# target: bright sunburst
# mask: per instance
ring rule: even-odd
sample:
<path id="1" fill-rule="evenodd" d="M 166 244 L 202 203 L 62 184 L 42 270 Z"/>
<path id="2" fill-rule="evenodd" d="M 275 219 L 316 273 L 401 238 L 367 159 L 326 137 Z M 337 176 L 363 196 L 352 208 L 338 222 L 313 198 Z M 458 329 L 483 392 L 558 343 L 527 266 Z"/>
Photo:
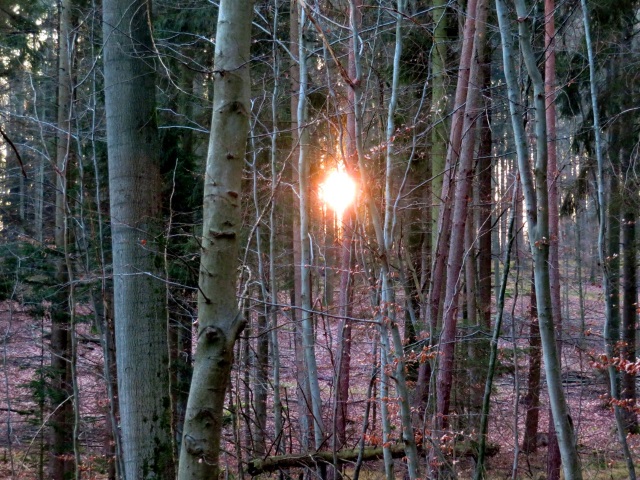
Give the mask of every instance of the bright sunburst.
<path id="1" fill-rule="evenodd" d="M 341 216 L 348 207 L 354 202 L 356 194 L 356 185 L 352 178 L 342 169 L 332 170 L 321 185 L 319 191 L 321 200 L 323 201 L 340 216 Z"/>

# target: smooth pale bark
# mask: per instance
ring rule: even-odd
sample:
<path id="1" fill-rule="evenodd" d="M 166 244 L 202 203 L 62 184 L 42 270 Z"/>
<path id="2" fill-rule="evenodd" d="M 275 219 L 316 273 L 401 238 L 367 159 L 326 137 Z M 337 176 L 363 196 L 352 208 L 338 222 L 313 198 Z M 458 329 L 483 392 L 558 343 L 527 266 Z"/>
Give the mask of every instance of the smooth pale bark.
<path id="1" fill-rule="evenodd" d="M 167 320 L 165 290 L 157 256 L 157 241 L 162 221 L 160 161 L 155 108 L 155 76 L 151 32 L 150 3 L 142 0 L 109 0 L 104 3 L 103 37 L 105 41 L 104 50 L 105 90 L 113 262 L 115 329 L 122 442 L 126 479 L 173 478 L 174 464 L 170 427 L 171 419 L 168 363 Z"/>
<path id="2" fill-rule="evenodd" d="M 396 208 L 396 203 L 393 198 L 394 166 L 397 161 L 397 155 L 394 144 L 394 139 L 396 132 L 395 120 L 400 78 L 400 61 L 403 47 L 402 34 L 402 23 L 406 8 L 406 0 L 398 0 L 397 5 L 395 37 L 395 47 L 393 65 L 392 83 L 387 115 L 385 183 L 385 208 L 383 234 L 381 250 L 384 254 L 382 273 L 382 306 L 388 317 L 383 317 L 381 324 L 381 338 L 389 333 L 391 337 L 394 351 L 392 360 L 395 365 L 395 375 L 396 391 L 399 398 L 402 435 L 405 447 L 409 477 L 412 480 L 418 478 L 419 462 L 412 424 L 409 394 L 406 381 L 403 343 L 396 317 L 395 307 L 396 303 L 395 288 L 392 283 L 389 265 L 389 257 L 394 239 L 395 228 L 397 215 Z"/>
<path id="3" fill-rule="evenodd" d="M 593 115 L 593 126 L 597 163 L 597 200 L 599 225 L 598 238 L 598 255 L 603 274 L 603 291 L 605 302 L 605 321 L 603 333 L 610 385 L 610 394 L 612 399 L 618 437 L 627 466 L 629 478 L 635 480 L 636 476 L 634 462 L 627 440 L 624 424 L 624 420 L 619 403 L 620 398 L 618 376 L 617 370 L 612 358 L 617 355 L 616 346 L 619 339 L 619 285 L 619 258 L 614 252 L 608 251 L 605 244 L 607 221 L 604 215 L 609 215 L 608 221 L 619 222 L 619 209 L 615 212 L 607 211 L 607 203 L 605 189 L 604 160 L 602 151 L 601 132 L 598 104 L 598 92 L 595 60 L 591 37 L 591 31 L 589 13 L 586 0 L 581 0 L 585 38 L 589 62 L 591 102 Z M 618 240 L 615 242 L 614 232 L 610 232 L 610 251 L 612 243 L 615 249 L 619 249 L 619 225 L 617 231 Z M 615 197 L 617 192 L 615 186 L 617 179 L 615 173 L 611 178 L 613 185 L 610 190 Z M 617 203 L 618 199 L 614 199 L 614 203 L 611 207 L 618 207 Z"/>
<path id="4" fill-rule="evenodd" d="M 516 8 L 519 19 L 519 42 L 528 74 L 534 87 L 535 129 L 536 141 L 534 175 L 531 170 L 523 121 L 523 115 L 514 63 L 515 53 L 511 28 L 504 0 L 496 0 L 496 7 L 501 35 L 504 71 L 507 83 L 509 104 L 520 175 L 526 206 L 526 215 L 530 245 L 534 266 L 534 273 L 540 329 L 549 397 L 563 461 L 563 467 L 566 480 L 582 478 L 580 462 L 577 452 L 575 435 L 561 381 L 560 361 L 557 349 L 552 312 L 548 262 L 549 254 L 547 161 L 547 130 L 545 112 L 544 82 L 538 68 L 531 44 L 528 11 L 523 0 L 516 0 Z"/>
<path id="5" fill-rule="evenodd" d="M 548 180 L 549 214 L 549 267 L 553 322 L 556 329 L 558 351 L 562 353 L 562 326 L 559 257 L 559 208 L 557 183 L 558 175 L 557 161 L 555 91 L 556 77 L 555 44 L 555 23 L 554 19 L 555 5 L 555 0 L 545 0 L 544 4 L 545 18 L 545 46 L 544 81 L 548 148 L 547 152 L 548 156 L 547 170 Z M 548 480 L 559 480 L 561 457 L 558 443 L 554 428 L 549 428 L 549 434 L 547 464 L 547 472 Z M 548 415 L 552 415 L 551 410 Z"/>
<path id="6" fill-rule="evenodd" d="M 258 165 L 259 157 L 255 142 L 256 136 L 252 126 L 251 134 L 252 158 L 252 191 L 255 214 L 255 222 L 256 258 L 258 266 L 258 296 L 260 304 L 257 308 L 257 331 L 255 332 L 256 344 L 254 348 L 255 358 L 253 381 L 253 408 L 254 418 L 252 422 L 255 426 L 253 438 L 253 456 L 264 456 L 267 450 L 266 444 L 268 379 L 269 355 L 269 339 L 270 335 L 268 323 L 270 298 L 265 263 L 265 254 L 263 246 L 262 211 L 258 190 Z"/>
<path id="7" fill-rule="evenodd" d="M 271 191 L 272 201 L 269 216 L 270 227 L 269 232 L 269 286 L 270 300 L 269 311 L 271 343 L 271 357 L 273 373 L 273 403 L 276 450 L 276 454 L 284 453 L 283 424 L 283 408 L 280 389 L 280 359 L 278 317 L 278 280 L 276 276 L 276 206 L 278 190 L 278 171 L 277 166 L 278 154 L 279 124 L 278 105 L 280 90 L 280 62 L 279 47 L 274 41 L 273 50 L 274 72 L 274 83 L 271 102 L 272 125 L 271 142 Z M 278 6 L 276 1 L 273 19 L 275 32 L 280 20 Z"/>
<path id="8" fill-rule="evenodd" d="M 299 159 L 299 148 L 300 144 L 298 111 L 300 83 L 299 52 L 299 23 L 298 0 L 291 0 L 289 14 L 289 49 L 293 60 L 289 69 L 290 87 L 290 112 L 291 122 L 290 129 L 292 141 L 292 151 L 290 156 L 291 168 L 291 182 L 295 183 L 297 179 L 297 163 Z M 299 431 L 299 440 L 301 451 L 305 452 L 309 450 L 312 420 L 311 410 L 308 406 L 308 401 L 311 397 L 307 372 L 305 365 L 302 341 L 301 325 L 298 321 L 298 309 L 293 309 L 291 314 L 294 325 L 294 334 L 297 384 L 296 388 Z M 302 302 L 301 292 L 302 288 L 301 262 L 300 213 L 299 197 L 293 192 L 292 199 L 296 214 L 292 214 L 293 270 L 293 296 L 291 304 L 301 308 Z"/>
<path id="9" fill-rule="evenodd" d="M 310 273 L 311 275 L 311 245 L 309 240 L 310 190 L 309 183 L 310 163 L 308 150 L 310 143 L 309 131 L 306 127 L 308 109 L 307 104 L 308 87 L 309 85 L 307 59 L 309 53 L 306 44 L 306 11 L 302 6 L 299 10 L 298 50 L 299 66 L 299 76 L 298 108 L 297 113 L 298 123 L 297 127 L 299 144 L 298 171 L 300 211 L 300 253 L 302 337 L 302 342 L 310 392 L 311 396 L 306 400 L 310 403 L 313 420 L 313 431 L 316 450 L 320 448 L 324 439 L 324 428 L 322 416 L 322 402 L 317 370 L 317 365 L 315 353 L 315 339 L 313 323 Z"/>
<path id="10" fill-rule="evenodd" d="M 198 305 L 198 340 L 192 382 L 187 407 L 178 474 L 180 480 L 218 478 L 223 406 L 233 361 L 233 347 L 245 324 L 236 300 L 236 282 L 238 262 L 238 238 L 241 225 L 241 185 L 250 115 L 250 80 L 249 75 L 251 32 L 253 1 L 222 0 L 219 7 L 216 38 L 213 110 L 204 188 L 202 252 L 200 269 Z"/>

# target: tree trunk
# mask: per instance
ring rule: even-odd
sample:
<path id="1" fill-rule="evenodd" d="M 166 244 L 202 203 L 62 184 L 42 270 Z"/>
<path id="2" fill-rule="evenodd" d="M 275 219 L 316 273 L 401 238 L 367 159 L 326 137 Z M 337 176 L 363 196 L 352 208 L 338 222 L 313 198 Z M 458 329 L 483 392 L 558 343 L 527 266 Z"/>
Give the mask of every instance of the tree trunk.
<path id="1" fill-rule="evenodd" d="M 51 428 L 50 447 L 50 476 L 55 480 L 61 480 L 71 475 L 74 470 L 73 449 L 73 437 L 74 427 L 73 406 L 77 399 L 73 398 L 71 371 L 71 327 L 69 274 L 66 255 L 56 259 L 56 279 L 60 286 L 52 306 L 51 347 L 52 411 L 49 423 Z M 72 83 L 71 58 L 73 45 L 72 41 L 72 0 L 65 0 L 61 3 L 60 10 L 58 73 L 58 106 L 57 119 L 58 131 L 56 147 L 56 194 L 55 217 L 55 247 L 63 256 L 67 251 L 68 232 L 67 217 L 67 183 L 69 175 L 69 164 L 71 160 L 71 125 Z M 25 201 L 21 194 L 20 206 Z"/>
<path id="2" fill-rule="evenodd" d="M 378 254 L 381 264 L 381 290 L 380 327 L 381 342 L 388 341 L 387 335 L 391 335 L 395 351 L 394 357 L 396 388 L 399 397 L 401 422 L 409 475 L 412 480 L 417 477 L 419 469 L 417 450 L 411 423 L 411 416 L 408 393 L 406 382 L 402 340 L 396 320 L 395 307 L 395 295 L 390 276 L 389 256 L 395 222 L 386 217 L 382 218 L 368 187 L 370 183 L 362 142 L 362 94 L 360 84 L 363 78 L 360 60 L 360 48 L 358 14 L 359 0 L 350 0 L 350 20 L 352 35 L 352 45 L 356 75 L 351 81 L 350 85 L 354 90 L 355 140 L 360 177 L 364 198 L 376 236 Z M 402 44 L 401 31 L 405 1 L 399 1 L 396 19 L 396 38 L 392 92 L 389 107 L 387 130 L 387 162 L 386 171 L 390 171 L 389 161 L 393 156 L 393 140 L 389 134 L 394 132 L 393 119 L 399 79 L 399 67 Z M 390 449 L 385 447 L 385 466 L 390 467 Z M 392 210 L 388 205 L 390 194 L 385 192 L 387 203 L 385 207 L 385 215 L 391 214 Z M 384 388 L 384 364 L 381 364 L 381 392 Z M 382 346 L 380 359 L 384 360 L 387 353 Z M 386 407 L 387 398 L 381 398 L 381 406 Z M 386 468 L 387 476 L 392 474 L 390 468 Z M 387 182 L 386 189 L 390 188 Z"/>
<path id="3" fill-rule="evenodd" d="M 306 36 L 305 25 L 307 21 L 305 8 L 301 6 L 299 10 L 298 52 L 300 76 L 298 108 L 297 112 L 299 149 L 298 173 L 300 208 L 300 253 L 301 291 L 302 339 L 304 355 L 311 397 L 307 399 L 310 404 L 313 420 L 315 448 L 319 449 L 323 443 L 324 437 L 324 428 L 322 416 L 322 402 L 318 378 L 315 351 L 315 338 L 313 324 L 311 289 L 311 257 L 309 235 L 310 196 L 309 177 L 309 157 L 308 150 L 310 143 L 309 131 L 305 124 L 307 120 L 307 97 L 309 84 L 307 62 L 308 49 L 306 43 Z"/>
<path id="4" fill-rule="evenodd" d="M 437 381 L 437 409 L 436 430 L 447 429 L 451 390 L 453 379 L 453 370 L 458 310 L 459 279 L 464 257 L 464 239 L 470 189 L 473 169 L 473 158 L 475 147 L 475 126 L 478 114 L 479 86 L 480 67 L 477 54 L 482 51 L 485 38 L 487 8 L 483 0 L 477 0 L 476 9 L 476 26 L 473 41 L 474 45 L 463 122 L 461 149 L 459 153 L 458 179 L 455 184 L 454 204 L 447 270 L 442 333 L 440 339 L 440 364 Z"/>
<path id="5" fill-rule="evenodd" d="M 534 273 L 541 338 L 549 396 L 556 429 L 558 433 L 566 480 L 582 478 L 580 463 L 577 452 L 573 426 L 561 382 L 560 361 L 556 344 L 555 327 L 553 323 L 548 259 L 549 251 L 547 172 L 547 132 L 545 110 L 544 80 L 537 68 L 536 59 L 532 49 L 529 27 L 530 18 L 523 0 L 516 0 L 516 8 L 519 19 L 519 42 L 528 74 L 533 83 L 534 91 L 536 149 L 535 176 L 531 172 L 523 121 L 522 111 L 514 65 L 514 55 L 512 35 L 506 7 L 504 0 L 496 0 L 496 6 L 500 28 L 505 76 L 507 81 L 510 112 L 515 139 L 519 169 L 526 205 L 526 212 L 530 246 L 534 264 Z"/>
<path id="6" fill-rule="evenodd" d="M 335 450 L 345 448 L 347 439 L 346 428 L 348 418 L 348 406 L 350 379 L 351 345 L 351 322 L 350 318 L 352 310 L 353 290 L 352 286 L 353 278 L 351 271 L 355 263 L 354 261 L 352 239 L 353 232 L 352 209 L 345 212 L 347 218 L 342 235 L 342 254 L 340 266 L 340 288 L 338 312 L 340 317 L 339 336 L 339 349 L 336 385 L 336 437 Z"/>
<path id="7" fill-rule="evenodd" d="M 478 214 L 478 247 L 477 262 L 474 262 L 478 277 L 478 287 L 477 304 L 478 316 L 470 350 L 471 366 L 471 407 L 472 427 L 478 430 L 479 426 L 479 415 L 482 407 L 484 382 L 488 370 L 483 359 L 487 358 L 489 347 L 488 335 L 491 327 L 492 279 L 491 271 L 492 267 L 491 258 L 493 190 L 492 185 L 492 129 L 490 124 L 491 112 L 491 105 L 489 100 L 479 119 L 478 131 L 480 135 L 477 164 Z M 481 74 L 483 81 L 483 95 L 490 99 L 491 85 L 489 48 L 487 44 L 481 56 Z"/>
<path id="8" fill-rule="evenodd" d="M 300 85 L 299 50 L 298 45 L 300 24 L 299 26 L 298 0 L 291 0 L 289 18 L 289 49 L 294 60 L 289 68 L 291 106 L 290 110 L 291 122 L 290 128 L 292 139 L 291 166 L 291 182 L 295 183 L 297 179 L 297 160 L 299 160 L 299 127 L 298 110 Z M 294 324 L 294 333 L 297 386 L 296 385 L 298 418 L 300 434 L 300 448 L 304 452 L 309 450 L 311 432 L 312 416 L 307 402 L 311 396 L 307 372 L 305 365 L 302 341 L 301 325 L 298 321 L 298 312 L 295 308 L 291 313 Z M 292 224 L 293 260 L 293 291 L 292 306 L 301 307 L 302 303 L 302 292 L 300 221 L 300 211 L 299 198 L 296 194 L 292 195 L 295 208 Z"/>
<path id="9" fill-rule="evenodd" d="M 627 201 L 622 223 L 623 266 L 623 301 L 620 357 L 622 361 L 632 363 L 636 361 L 636 333 L 638 313 L 637 266 L 637 238 L 636 234 L 637 206 Z M 638 422 L 637 415 L 633 409 L 636 404 L 636 375 L 623 370 L 621 374 L 621 399 L 625 405 L 623 413 L 626 433 L 638 433 Z"/>
<path id="10" fill-rule="evenodd" d="M 553 321 L 556 331 L 558 350 L 562 362 L 562 326 L 559 257 L 559 210 L 557 181 L 559 176 L 557 167 L 556 120 L 555 97 L 556 80 L 555 41 L 555 23 L 554 19 L 555 5 L 555 0 L 545 0 L 544 4 L 545 22 L 545 49 L 544 80 L 548 149 L 548 162 L 547 166 L 549 214 L 549 266 L 552 309 Z M 561 456 L 559 450 L 559 444 L 556 437 L 554 428 L 550 428 L 548 446 L 548 467 L 547 471 L 549 480 L 559 480 Z M 552 414 L 550 410 L 550 419 Z"/>
<path id="11" fill-rule="evenodd" d="M 253 1 L 222 0 L 219 9 L 216 38 L 213 112 L 204 188 L 202 255 L 200 271 L 198 305 L 198 341 L 192 383 L 188 401 L 178 475 L 179 480 L 218 478 L 223 408 L 233 362 L 234 343 L 245 325 L 236 301 L 238 238 L 241 225 L 241 182 L 251 110 L 249 68 Z"/>
<path id="12" fill-rule="evenodd" d="M 446 158 L 442 178 L 442 186 L 440 194 L 441 199 L 434 198 L 434 204 L 440 204 L 437 227 L 432 233 L 434 256 L 429 288 L 427 311 L 431 342 L 434 342 L 439 320 L 443 314 L 441 307 L 441 298 L 444 290 L 445 276 L 449 247 L 449 239 L 451 228 L 451 213 L 453 202 L 453 194 L 449 194 L 453 186 L 454 170 L 458 160 L 462 138 L 464 105 L 467 95 L 476 24 L 476 0 L 470 0 L 467 5 L 467 12 L 463 33 L 462 48 L 459 64 L 458 79 L 454 101 L 448 147 L 446 151 Z M 417 406 L 420 410 L 424 409 L 424 403 L 427 399 L 427 389 L 430 382 L 432 364 L 426 361 L 420 366 L 418 378 L 419 389 L 415 396 L 416 402 L 423 402 Z M 436 169 L 438 165 L 434 165 L 433 175 L 437 175 Z M 445 17 L 439 20 L 444 24 Z"/>
<path id="13" fill-rule="evenodd" d="M 512 208 L 511 217 L 509 223 L 507 236 L 508 242 L 506 247 L 504 267 L 500 284 L 498 297 L 496 299 L 496 318 L 492 336 L 489 347 L 489 360 L 483 396 L 479 430 L 478 451 L 476 465 L 474 473 L 474 480 L 480 480 L 485 478 L 485 457 L 489 455 L 487 447 L 488 428 L 490 408 L 490 401 L 496 367 L 498 356 L 498 343 L 500 335 L 504 310 L 504 304 L 509 273 L 512 249 L 515 237 L 514 232 L 515 219 L 517 212 L 516 208 L 518 193 L 518 187 L 514 185 Z"/>
<path id="14" fill-rule="evenodd" d="M 158 279 L 162 276 L 158 260 L 158 235 L 161 230 L 161 183 L 155 106 L 155 77 L 151 31 L 151 3 L 140 0 L 109 0 L 104 3 L 104 60 L 110 199 L 113 257 L 114 296 L 118 382 L 125 475 L 128 480 L 154 478 L 171 478 L 175 474 L 170 427 L 171 418 L 168 364 L 167 323 L 165 287 Z"/>
<path id="15" fill-rule="evenodd" d="M 607 368 L 609 375 L 611 397 L 614 402 L 613 407 L 618 437 L 627 466 L 629 478 L 635 480 L 636 476 L 633 458 L 627 440 L 622 413 L 618 401 L 620 399 L 619 392 L 618 372 L 612 360 L 616 354 L 616 345 L 619 339 L 619 259 L 615 252 L 619 251 L 619 198 L 615 198 L 617 192 L 617 178 L 614 171 L 611 177 L 612 184 L 610 190 L 614 197 L 610 209 L 618 209 L 607 213 L 607 202 L 605 194 L 604 161 L 602 150 L 594 51 L 591 41 L 590 18 L 586 0 L 581 0 L 585 38 L 589 63 L 591 99 L 593 118 L 593 126 L 597 163 L 597 200 L 599 225 L 598 238 L 598 256 L 603 274 L 603 291 L 605 302 L 605 322 L 603 332 L 605 352 L 608 358 Z M 617 233 L 610 231 L 609 244 L 609 249 L 614 248 L 613 252 L 607 250 L 605 243 L 606 239 L 607 220 L 614 223 Z"/>
<path id="16" fill-rule="evenodd" d="M 522 451 L 527 454 L 533 453 L 538 449 L 537 437 L 539 421 L 540 405 L 541 355 L 540 333 L 538 322 L 537 303 L 535 285 L 534 279 L 532 278 L 530 301 L 530 311 L 529 350 L 528 354 L 529 358 L 528 379 L 527 386 L 528 390 L 525 397 L 526 413 Z"/>

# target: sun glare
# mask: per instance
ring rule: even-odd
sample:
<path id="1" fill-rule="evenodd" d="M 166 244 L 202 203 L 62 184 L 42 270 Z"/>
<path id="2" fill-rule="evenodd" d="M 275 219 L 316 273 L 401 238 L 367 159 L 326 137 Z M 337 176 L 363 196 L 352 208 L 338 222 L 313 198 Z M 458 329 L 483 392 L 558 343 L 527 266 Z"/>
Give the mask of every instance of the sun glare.
<path id="1" fill-rule="evenodd" d="M 343 170 L 338 169 L 331 172 L 320 186 L 320 199 L 340 216 L 341 216 L 348 207 L 354 202 L 356 194 L 356 185 L 352 178 Z"/>

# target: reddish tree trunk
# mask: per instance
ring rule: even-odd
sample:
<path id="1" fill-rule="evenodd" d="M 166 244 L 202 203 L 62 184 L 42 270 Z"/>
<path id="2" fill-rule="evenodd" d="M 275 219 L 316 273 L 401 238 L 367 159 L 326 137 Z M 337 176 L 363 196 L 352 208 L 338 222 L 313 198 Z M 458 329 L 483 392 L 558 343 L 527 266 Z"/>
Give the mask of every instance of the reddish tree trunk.
<path id="1" fill-rule="evenodd" d="M 353 265 L 352 244 L 352 229 L 351 212 L 344 212 L 348 219 L 343 230 L 340 281 L 339 306 L 339 314 L 341 318 L 340 331 L 340 350 L 337 374 L 336 409 L 336 449 L 345 448 L 347 439 L 346 428 L 348 417 L 348 404 L 350 380 L 351 340 L 351 323 L 350 319 L 352 308 L 352 280 L 351 269 Z"/>
<path id="2" fill-rule="evenodd" d="M 541 342 L 539 328 L 535 284 L 532 279 L 531 285 L 530 306 L 529 362 L 528 381 L 528 391 L 525 397 L 527 409 L 525 421 L 525 428 L 522 449 L 525 453 L 532 453 L 536 451 L 538 445 L 537 440 L 538 427 L 539 423 L 540 399 L 541 361 Z"/>
<path id="3" fill-rule="evenodd" d="M 437 380 L 437 410 L 436 425 L 438 429 L 447 427 L 453 376 L 453 370 L 458 308 L 459 280 L 464 254 L 465 227 L 467 216 L 468 198 L 470 190 L 473 167 L 473 158 L 475 142 L 475 126 L 478 113 L 477 105 L 479 96 L 479 65 L 477 61 L 472 61 L 464 113 L 463 134 L 459 159 L 459 165 L 454 200 L 449 257 L 447 266 L 445 298 L 443 316 L 443 326 L 440 341 L 440 367 Z M 468 12 L 469 16 L 478 17 L 473 38 L 474 47 L 472 52 L 477 60 L 477 52 L 483 49 L 485 21 L 487 10 L 483 0 L 469 2 L 470 11 L 473 3 L 473 12 Z"/>

